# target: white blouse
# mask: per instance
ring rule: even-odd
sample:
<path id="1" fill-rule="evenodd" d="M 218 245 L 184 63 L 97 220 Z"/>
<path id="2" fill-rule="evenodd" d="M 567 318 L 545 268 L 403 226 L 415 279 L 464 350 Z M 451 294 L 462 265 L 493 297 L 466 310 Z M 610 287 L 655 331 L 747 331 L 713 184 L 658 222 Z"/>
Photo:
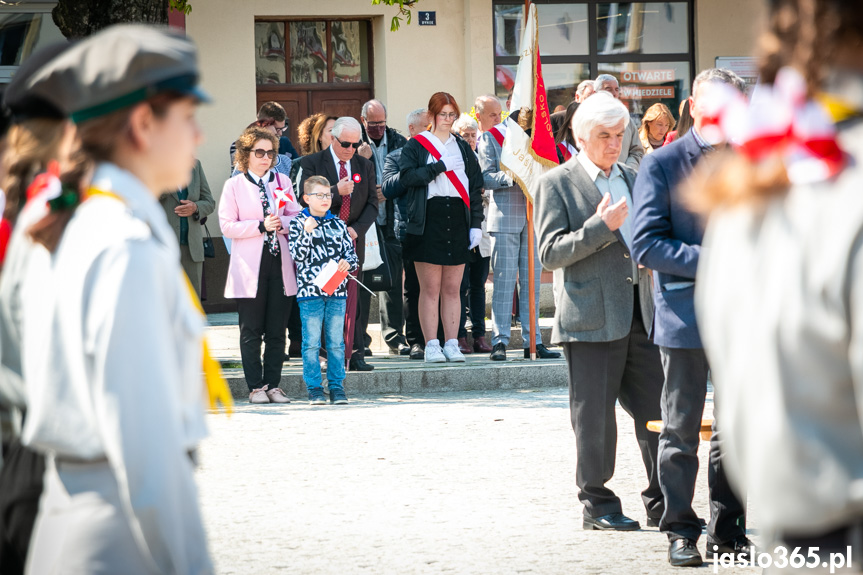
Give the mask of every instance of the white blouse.
<path id="1" fill-rule="evenodd" d="M 428 184 L 428 191 L 427 198 L 440 197 L 448 197 L 461 198 L 461 196 L 445 174 L 447 173 L 440 173 L 433 181 Z M 446 153 L 442 153 L 442 159 L 448 156 L 452 157 L 463 158 L 455 136 L 450 135 L 446 142 L 443 142 L 431 132 L 427 132 L 428 138 L 432 143 L 439 150 L 443 149 Z M 427 163 L 432 164 L 438 162 L 430 153 Z"/>

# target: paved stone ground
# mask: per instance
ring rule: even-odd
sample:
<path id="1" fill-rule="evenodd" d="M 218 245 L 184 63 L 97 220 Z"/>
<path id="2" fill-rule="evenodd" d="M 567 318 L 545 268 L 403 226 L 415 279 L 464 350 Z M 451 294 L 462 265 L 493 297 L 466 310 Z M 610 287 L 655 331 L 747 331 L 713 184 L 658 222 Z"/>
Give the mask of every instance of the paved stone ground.
<path id="1" fill-rule="evenodd" d="M 554 574 L 645 574 L 689 572 L 666 564 L 667 539 L 654 528 L 630 533 L 584 532 L 574 483 L 575 445 L 570 425 L 567 389 L 556 389 L 352 397 L 349 406 L 253 406 L 241 401 L 231 419 L 219 414 L 209 415 L 211 437 L 203 444 L 198 475 L 205 520 L 219 574 L 400 574 L 417 573 L 490 574 L 521 573 Z M 643 523 L 645 518 L 639 495 L 646 481 L 629 417 L 618 407 L 619 432 L 617 470 L 610 486 L 622 497 L 625 512 Z M 696 494 L 696 511 L 706 518 L 706 443 L 700 449 L 701 467 Z M 751 568 L 720 569 L 725 574 L 755 573 Z M 714 572 L 708 564 L 696 572 Z M 698 545 L 704 553 L 704 536 Z"/>

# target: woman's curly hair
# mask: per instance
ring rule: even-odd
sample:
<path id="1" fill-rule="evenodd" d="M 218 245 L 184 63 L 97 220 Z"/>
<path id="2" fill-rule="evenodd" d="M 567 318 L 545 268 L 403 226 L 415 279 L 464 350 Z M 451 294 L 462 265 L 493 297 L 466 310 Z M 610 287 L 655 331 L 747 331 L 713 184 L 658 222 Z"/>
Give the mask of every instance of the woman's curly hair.
<path id="1" fill-rule="evenodd" d="M 298 140 L 301 154 L 306 155 L 319 152 L 323 149 L 320 140 L 327 123 L 332 120 L 333 121 L 338 119 L 334 116 L 329 116 L 323 113 L 317 113 L 307 118 L 300 123 L 298 127 Z"/>
<path id="2" fill-rule="evenodd" d="M 266 140 L 272 143 L 272 149 L 278 153 L 279 142 L 277 137 L 267 129 L 252 125 L 243 132 L 236 142 L 235 166 L 241 172 L 247 173 L 248 169 L 250 156 L 256 143 L 261 140 Z M 270 164 L 270 170 L 275 164 L 276 158 L 275 155 Z"/>

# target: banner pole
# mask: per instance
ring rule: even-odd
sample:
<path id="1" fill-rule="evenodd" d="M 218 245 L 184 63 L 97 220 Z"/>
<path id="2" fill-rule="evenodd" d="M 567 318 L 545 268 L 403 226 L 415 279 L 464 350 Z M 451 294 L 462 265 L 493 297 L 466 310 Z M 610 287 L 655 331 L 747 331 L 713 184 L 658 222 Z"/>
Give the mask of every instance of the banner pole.
<path id="1" fill-rule="evenodd" d="M 528 233 L 528 278 L 529 300 L 529 348 L 531 361 L 536 361 L 536 342 L 537 336 L 536 332 L 537 316 L 535 301 L 536 280 L 534 271 L 535 267 L 534 245 L 535 243 L 533 223 L 533 204 L 531 200 L 527 199 L 526 206 L 526 210 Z M 526 25 L 529 13 L 530 0 L 525 0 L 525 12 L 524 21 Z"/>

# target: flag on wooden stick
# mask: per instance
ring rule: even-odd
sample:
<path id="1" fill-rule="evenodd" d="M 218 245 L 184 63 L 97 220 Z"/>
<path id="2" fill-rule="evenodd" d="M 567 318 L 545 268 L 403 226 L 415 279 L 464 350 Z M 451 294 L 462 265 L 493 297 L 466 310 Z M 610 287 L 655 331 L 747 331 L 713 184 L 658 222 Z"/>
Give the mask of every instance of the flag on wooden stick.
<path id="1" fill-rule="evenodd" d="M 540 176 L 559 164 L 550 119 L 550 113 L 541 68 L 538 40 L 537 7 L 531 2 L 528 11 L 521 44 L 521 54 L 511 101 L 510 114 L 506 121 L 508 128 L 501 155 L 501 166 L 518 184 L 529 200 L 533 202 L 531 189 Z"/>

